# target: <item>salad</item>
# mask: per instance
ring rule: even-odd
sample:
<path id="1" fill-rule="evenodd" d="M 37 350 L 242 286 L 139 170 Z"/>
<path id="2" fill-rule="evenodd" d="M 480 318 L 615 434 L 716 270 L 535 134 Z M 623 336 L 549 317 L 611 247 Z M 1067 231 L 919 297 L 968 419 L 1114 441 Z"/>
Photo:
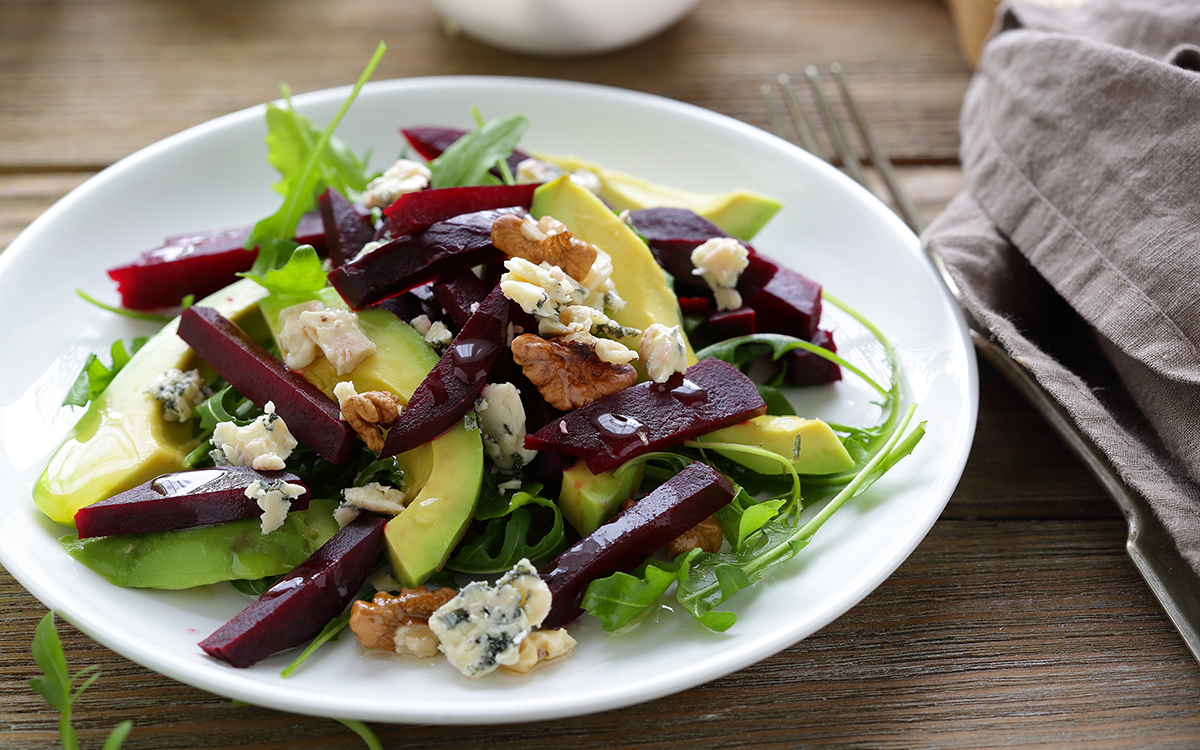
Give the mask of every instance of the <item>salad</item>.
<path id="1" fill-rule="evenodd" d="M 834 441 L 846 453 L 833 471 L 812 471 L 812 465 L 797 471 L 802 455 L 816 439 L 796 440 L 800 433 L 779 429 L 749 437 L 735 431 L 752 414 L 770 419 L 789 416 L 776 388 L 767 384 L 753 389 L 760 401 L 752 402 L 749 395 L 737 407 L 735 421 L 712 428 L 714 421 L 697 428 L 695 434 L 675 430 L 676 439 L 651 434 L 653 419 L 629 419 L 628 408 L 599 410 L 608 415 L 618 415 L 618 423 L 607 425 L 609 434 L 631 439 L 616 443 L 618 458 L 625 459 L 610 467 L 588 461 L 597 453 L 583 447 L 583 459 L 553 441 L 553 433 L 567 434 L 573 430 L 570 416 L 583 413 L 591 404 L 618 397 L 623 393 L 658 389 L 679 403 L 701 400 L 700 392 L 716 397 L 743 383 L 739 368 L 762 359 L 764 354 L 782 357 L 799 350 L 844 367 L 847 363 L 817 350 L 826 348 L 811 342 L 775 333 L 752 331 L 747 335 L 726 339 L 713 332 L 714 320 L 723 311 L 721 325 L 737 324 L 738 311 L 751 306 L 725 300 L 724 311 L 718 298 L 740 294 L 736 280 L 731 283 L 717 265 L 700 261 L 701 275 L 688 279 L 674 273 L 674 289 L 656 265 L 655 273 L 646 273 L 645 265 L 628 274 L 628 256 L 623 251 L 614 252 L 608 241 L 591 242 L 589 225 L 611 230 L 628 241 L 621 244 L 646 249 L 637 233 L 648 235 L 636 216 L 611 211 L 571 174 L 580 172 L 567 160 L 554 163 L 542 158 L 527 169 L 565 172 L 530 191 L 531 203 L 527 208 L 540 218 L 551 214 L 567 228 L 540 221 L 536 225 L 516 210 L 503 214 L 520 222 L 515 228 L 522 237 L 539 232 L 549 237 L 570 235 L 581 244 L 598 247 L 609 256 L 613 271 L 607 277 L 585 285 L 599 255 L 576 275 L 563 273 L 562 266 L 513 254 L 501 263 L 498 286 L 488 285 L 483 296 L 458 305 L 461 321 L 454 321 L 454 304 L 412 292 L 363 287 L 336 281 L 353 275 L 337 269 L 371 266 L 373 258 L 387 258 L 389 242 L 396 241 L 384 234 L 349 250 L 338 247 L 342 260 L 332 272 L 325 272 L 315 250 L 290 244 L 303 211 L 303 202 L 290 197 L 294 194 L 316 194 L 326 187 L 326 205 L 343 199 L 355 216 L 342 212 L 351 228 L 355 220 L 365 225 L 390 222 L 395 218 L 386 212 L 382 216 L 355 209 L 377 201 L 390 209 L 394 204 L 373 194 L 379 187 L 364 171 L 355 180 L 347 180 L 345 164 L 320 163 L 326 158 L 306 159 L 312 170 L 323 173 L 317 180 L 300 169 L 284 179 L 302 187 L 290 193 L 281 212 L 285 218 L 271 217 L 250 235 L 260 252 L 250 273 L 256 280 L 242 280 L 206 299 L 193 308 L 222 311 L 221 319 L 241 321 L 248 332 L 255 327 L 255 313 L 272 330 L 249 336 L 274 348 L 276 354 L 289 358 L 298 348 L 284 344 L 289 318 L 283 312 L 289 309 L 301 323 L 324 317 L 348 320 L 346 307 L 364 308 L 355 314 L 365 339 L 378 348 L 356 362 L 363 352 L 353 345 L 321 347 L 320 320 L 311 325 L 318 335 L 305 334 L 322 353 L 308 363 L 286 368 L 310 375 L 320 389 L 320 372 L 329 378 L 325 383 L 330 403 L 339 396 L 337 386 L 351 383 L 353 394 L 343 387 L 342 407 L 348 401 L 370 393 L 391 393 L 400 408 L 395 424 L 387 425 L 388 419 L 366 419 L 363 431 L 355 427 L 348 456 L 338 459 L 340 448 L 328 448 L 330 455 L 321 455 L 311 440 L 302 440 L 283 458 L 284 449 L 265 437 L 285 425 L 299 432 L 295 421 L 275 401 L 257 403 L 243 392 L 253 388 L 246 380 L 224 372 L 221 380 L 203 378 L 212 395 L 195 404 L 187 396 L 203 387 L 183 377 L 184 370 L 174 377 L 167 368 L 140 379 L 140 399 L 151 380 L 158 382 L 155 399 L 163 407 L 163 414 L 191 409 L 196 415 L 183 421 L 150 420 L 171 434 L 156 443 L 156 448 L 196 445 L 171 455 L 171 451 L 155 451 L 157 465 L 213 471 L 223 456 L 226 462 L 251 464 L 251 469 L 262 472 L 289 470 L 299 482 L 279 477 L 256 480 L 262 517 L 186 530 L 139 532 L 139 543 L 144 543 L 136 575 L 153 577 L 156 565 L 140 564 L 162 554 L 162 559 L 234 545 L 264 542 L 253 554 L 240 553 L 226 568 L 240 568 L 231 576 L 249 582 L 241 584 L 248 592 L 270 585 L 269 579 L 307 561 L 318 541 L 342 534 L 328 523 L 334 517 L 331 500 L 340 500 L 342 516 L 358 510 L 363 519 L 403 508 L 387 524 L 389 540 L 393 529 L 441 528 L 446 559 L 433 562 L 426 554 L 415 560 L 409 554 L 412 544 L 392 544 L 388 560 L 393 580 L 412 590 L 433 580 L 435 583 L 459 582 L 436 576 L 450 569 L 464 575 L 501 577 L 502 586 L 490 590 L 488 595 L 513 597 L 508 589 L 516 590 L 526 619 L 539 619 L 542 597 L 532 584 L 526 589 L 521 581 L 536 579 L 527 561 L 546 565 L 579 545 L 572 545 L 573 538 L 589 539 L 600 523 L 617 510 L 611 503 L 635 494 L 653 497 L 658 485 L 669 485 L 675 478 L 693 475 L 711 465 L 726 482 L 733 480 L 723 491 L 728 495 L 715 516 L 726 551 L 703 551 L 701 546 L 681 552 L 671 560 L 652 558 L 649 563 L 622 566 L 627 570 L 589 580 L 582 606 L 603 620 L 606 627 L 621 628 L 676 583 L 678 601 L 705 624 L 716 629 L 731 627 L 733 613 L 716 609 L 737 590 L 756 581 L 768 567 L 794 554 L 840 504 L 863 488 L 912 448 L 920 432 L 906 436 L 898 427 L 905 420 L 898 407 L 896 382 L 874 383 L 885 402 L 884 419 L 878 425 L 839 426 Z M 607 373 L 619 371 L 627 382 L 629 369 L 635 373 L 634 381 L 583 404 L 560 401 L 574 391 L 591 390 L 597 380 L 609 383 L 612 378 L 593 378 L 584 382 L 571 381 L 549 397 L 539 388 L 490 377 L 496 362 L 484 367 L 473 356 L 463 356 L 461 331 L 471 330 L 470 341 L 487 342 L 497 361 L 527 329 L 541 331 L 546 320 L 567 330 L 560 332 L 546 330 L 546 337 L 539 339 L 551 342 L 573 336 L 569 349 L 589 351 L 583 358 L 591 369 Z M 505 168 L 498 168 L 500 185 L 487 175 L 503 160 L 506 166 L 524 118 L 514 117 L 485 124 L 454 142 L 463 144 L 449 148 L 429 164 L 432 186 L 411 193 L 427 196 L 438 190 L 515 185 L 523 158 L 505 175 Z M 551 424 L 556 426 L 534 444 L 542 446 L 538 455 L 558 455 L 564 465 L 557 468 L 560 483 L 569 495 L 572 487 L 593 489 L 607 481 L 610 486 L 563 502 L 563 489 L 547 491 L 546 480 L 554 471 L 535 471 L 528 440 L 506 441 L 515 432 L 516 406 L 536 392 L 551 409 L 567 413 L 544 421 L 539 430 L 527 429 L 532 436 Z M 114 349 L 112 369 L 89 364 L 92 375 L 80 381 L 90 399 L 119 399 L 120 382 L 131 379 L 150 355 L 165 348 L 162 341 L 174 342 L 174 328 L 142 348 L 115 373 L 119 360 L 126 359 L 124 349 Z M 462 526 L 434 522 L 395 523 L 430 500 L 443 500 L 449 493 L 430 486 L 430 480 L 475 484 L 474 495 L 464 504 L 470 507 Z M 465 412 L 449 416 L 443 399 L 419 400 L 415 393 L 427 382 L 421 369 L 435 371 L 443 361 L 479 367 L 441 382 L 452 385 L 467 380 L 482 387 L 473 397 L 456 399 L 459 409 L 465 404 Z M 382 355 L 403 350 L 402 361 L 386 376 L 392 378 L 393 390 L 375 390 L 357 382 L 356 370 Z M 290 127 L 305 133 L 314 145 L 308 153 L 339 155 L 346 152 L 337 145 L 325 150 L 332 142 L 331 129 L 321 132 L 284 109 L 272 110 L 269 119 L 290 121 Z M 205 576 L 223 574 L 215 570 L 199 570 L 198 566 L 157 565 L 159 571 L 175 577 L 170 586 L 206 584 Z M 461 273 L 456 278 L 449 271 L 461 272 L 485 264 L 482 257 L 459 258 L 453 264 L 433 265 L 437 277 L 463 286 L 473 283 Z M 112 535 L 97 537 L 95 544 L 87 540 L 66 543 L 94 566 L 103 565 L 103 548 Z M 820 516 L 803 526 L 795 522 L 801 503 L 833 497 Z M 409 447 L 395 437 L 408 431 L 403 416 L 414 413 L 424 419 L 425 435 L 418 430 Z M 121 579 L 135 570 L 122 569 L 121 559 L 130 553 L 113 556 L 110 574 L 123 585 L 147 585 L 146 579 Z M 561 294 L 556 315 L 535 315 L 544 295 L 549 300 L 553 290 L 547 288 L 552 281 Z M 533 319 L 519 326 L 498 322 L 499 311 L 516 306 Z M 632 310 L 643 318 L 631 321 L 620 313 L 630 308 L 630 292 L 637 280 L 655 282 L 641 292 Z M 282 504 L 291 505 L 301 500 L 293 488 L 304 485 L 311 497 L 308 510 L 278 513 Z M 738 254 L 742 246 L 748 268 L 749 258 L 766 258 L 755 253 L 753 257 L 743 243 L 717 243 L 718 249 L 710 252 Z M 728 365 L 690 379 L 691 368 L 711 359 Z M 586 170 L 598 179 L 603 194 L 605 178 L 618 185 L 629 177 L 606 174 L 602 169 Z M 766 434 L 786 442 L 783 451 L 756 447 Z M 383 175 L 384 182 L 410 179 L 415 159 L 398 169 L 408 175 Z M 693 287 L 697 297 L 674 293 L 697 279 L 708 289 Z M 291 534 L 292 548 L 276 559 L 273 555 L 288 546 L 270 541 Z M 643 347 L 616 349 L 623 339 L 643 338 Z M 699 351 L 688 352 L 689 343 L 709 337 L 713 342 Z M 374 555 L 364 553 L 363 576 L 372 576 Z M 457 154 L 471 153 L 463 169 L 450 169 Z M 645 347 L 646 332 L 661 325 L 663 344 L 654 344 L 660 335 L 651 335 Z M 402 301 L 411 306 L 400 315 L 378 306 L 397 306 Z M 414 612 L 402 607 L 396 618 L 422 619 Z M 632 281 L 628 285 L 619 279 L 608 288 L 620 268 Z M 488 245 L 495 245 L 495 221 L 487 228 Z M 590 311 L 584 321 L 579 311 L 564 313 L 562 308 L 581 307 Z M 547 368 L 552 375 L 568 369 L 569 362 Z M 363 532 L 363 538 L 378 537 L 379 524 Z M 221 356 L 204 357 L 221 373 Z M 555 206 L 554 212 L 539 210 L 538 198 Z M 499 336 L 476 335 L 476 330 L 501 329 Z M 372 435 L 385 442 L 373 450 L 367 447 Z M 652 449 L 627 451 L 630 440 Z M 798 492 L 798 473 L 805 475 L 803 496 Z M 693 246 L 688 257 L 714 237 L 710 236 Z M 207 333 L 189 342 L 199 350 Z M 131 538 L 120 539 L 119 549 L 128 550 Z M 318 309 L 294 309 L 310 303 L 319 303 Z M 607 361 L 598 357 L 596 350 L 609 350 Z M 530 287 L 541 287 L 541 294 L 526 295 Z M 435 175 L 453 173 L 448 184 Z M 696 238 L 667 237 L 662 241 L 695 240 Z M 181 567 L 192 580 L 178 580 Z M 493 294 L 507 284 L 511 294 Z M 474 278 L 483 282 L 487 273 L 471 273 Z M 771 429 L 790 420 L 774 419 Z M 713 438 L 714 430 L 734 430 Z M 478 462 L 463 461 L 462 456 L 478 457 Z M 370 375 L 381 383 L 386 377 L 377 373 Z M 336 252 L 327 244 L 325 249 L 330 258 Z M 446 347 L 447 354 L 437 355 L 437 347 Z M 185 313 L 184 322 L 200 316 Z M 279 522 L 278 527 L 263 533 L 267 526 Z M 385 455 L 388 442 L 398 443 Z M 348 305 L 349 297 L 365 295 Z M 460 214 L 441 220 L 452 223 Z M 509 339 L 517 326 L 524 330 Z M 382 405 L 364 400 L 379 411 Z M 362 252 L 372 242 L 383 243 Z M 384 297 L 377 301 L 369 296 L 376 293 Z M 637 362 L 645 371 L 639 371 L 630 362 Z M 481 381 L 475 373 L 487 370 Z M 459 338 L 446 335 L 457 329 Z M 243 529 L 232 531 L 230 527 L 242 524 Z M 575 471 L 568 484 L 566 472 Z M 344 420 L 354 427 L 355 417 Z M 639 258 L 654 256 L 647 250 Z M 414 231 L 430 233 L 431 227 Z M 244 526 L 258 535 L 244 533 Z M 533 344 L 533 355 L 541 344 Z M 171 435 L 181 438 L 172 444 Z M 391 582 L 379 579 L 386 588 Z M 298 518 L 302 513 L 312 520 Z"/>

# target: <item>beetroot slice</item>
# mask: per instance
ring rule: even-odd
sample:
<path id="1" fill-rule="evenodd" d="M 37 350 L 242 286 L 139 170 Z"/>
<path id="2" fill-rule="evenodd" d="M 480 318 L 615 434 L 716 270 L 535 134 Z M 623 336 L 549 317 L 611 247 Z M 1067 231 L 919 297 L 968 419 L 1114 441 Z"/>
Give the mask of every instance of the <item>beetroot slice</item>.
<path id="1" fill-rule="evenodd" d="M 537 184 L 520 184 L 430 189 L 404 194 L 383 211 L 388 221 L 389 230 L 392 236 L 406 235 L 459 215 L 483 210 L 514 207 L 530 208 Z"/>
<path id="2" fill-rule="evenodd" d="M 702 462 L 694 462 L 649 494 L 564 552 L 542 571 L 541 576 L 551 590 L 551 610 L 541 627 L 547 629 L 561 628 L 574 621 L 582 612 L 579 603 L 587 586 L 591 581 L 620 572 L 631 571 L 668 543 L 727 504 L 737 491 L 731 481 Z"/>
<path id="3" fill-rule="evenodd" d="M 404 129 L 400 131 L 418 153 L 427 160 L 433 160 L 439 156 L 456 141 L 469 131 L 442 127 L 416 127 Z M 515 149 L 507 160 L 510 170 L 514 175 L 521 161 L 530 158 L 528 154 Z"/>
<path id="4" fill-rule="evenodd" d="M 385 524 L 384 519 L 361 512 L 308 559 L 269 589 L 257 600 L 199 644 L 206 653 L 239 668 L 248 667 L 275 653 L 298 646 L 316 636 L 327 623 L 343 611 L 365 582 L 377 557 Z"/>
<path id="5" fill-rule="evenodd" d="M 274 357 L 235 324 L 213 309 L 193 306 L 182 313 L 177 334 L 207 363 L 239 392 L 261 408 L 271 401 L 296 440 L 314 449 L 322 458 L 333 463 L 340 463 L 349 457 L 357 435 L 341 417 L 339 406 L 302 376 Z"/>
<path id="6" fill-rule="evenodd" d="M 496 218 L 507 213 L 525 214 L 522 208 L 503 208 L 465 214 L 437 223 L 415 234 L 398 238 L 332 271 L 328 279 L 350 307 L 358 310 L 433 281 L 445 271 L 467 267 L 503 258 L 504 254 L 491 244 L 491 227 Z"/>
<path id="7" fill-rule="evenodd" d="M 223 467 L 169 473 L 107 499 L 82 508 L 74 516 L 79 539 L 103 536 L 189 528 L 255 517 L 263 513 L 256 500 L 246 496 L 245 491 L 254 481 L 269 482 L 280 481 L 305 486 L 295 474 L 279 471 L 257 471 L 248 467 Z M 290 511 L 306 510 L 309 503 L 309 493 L 306 487 L 303 494 L 291 500 Z"/>
<path id="8" fill-rule="evenodd" d="M 726 237 L 730 236 L 716 225 L 689 209 L 668 207 L 656 207 L 632 211 L 629 216 L 629 220 L 639 233 L 649 241 L 662 240 L 689 240 L 701 242 L 714 237 Z"/>
<path id="9" fill-rule="evenodd" d="M 787 383 L 793 386 L 817 385 L 835 382 L 841 379 L 841 370 L 837 364 L 810 352 L 800 349 L 794 349 L 785 353 L 784 359 L 787 369 L 785 377 Z M 831 332 L 819 328 L 812 338 L 812 343 L 836 353 L 837 349 Z"/>
<path id="10" fill-rule="evenodd" d="M 694 437 L 765 413 L 766 406 L 753 381 L 730 364 L 714 358 L 708 358 L 688 368 L 684 374 L 677 373 L 665 383 L 644 382 L 605 397 L 577 409 L 552 422 L 525 439 L 525 448 L 533 450 L 548 450 L 584 458 L 589 469 L 595 474 L 610 470 L 640 454 L 677 444 Z"/>
<path id="11" fill-rule="evenodd" d="M 204 297 L 236 281 L 236 274 L 250 269 L 257 255 L 257 249 L 246 250 L 243 246 L 251 230 L 250 226 L 237 227 L 168 236 L 160 247 L 145 251 L 132 263 L 110 269 L 107 274 L 117 283 L 123 306 L 129 309 L 143 310 L 178 306 L 185 295 L 191 294 L 198 298 Z M 299 244 L 311 244 L 321 254 L 325 248 L 324 231 L 319 213 L 311 212 L 302 217 L 297 227 L 296 240 Z"/>
<path id="12" fill-rule="evenodd" d="M 185 295 L 192 294 L 198 297 L 207 296 L 234 281 L 237 273 L 249 270 L 257 255 L 257 251 L 242 248 L 250 231 L 249 226 L 226 229 L 169 238 L 163 246 L 145 252 L 132 263 L 110 269 L 107 275 L 117 283 L 123 306 L 130 309 L 141 310 L 178 306 Z"/>
<path id="13" fill-rule="evenodd" d="M 495 286 L 484 281 L 468 267 L 447 273 L 431 286 L 434 297 L 452 321 L 456 329 L 461 329 L 473 313 L 472 307 L 481 304 Z"/>
<path id="14" fill-rule="evenodd" d="M 318 199 L 327 253 L 333 267 L 337 267 L 351 259 L 369 242 L 374 239 L 375 231 L 369 217 L 364 217 L 341 193 L 329 187 Z"/>
<path id="15" fill-rule="evenodd" d="M 497 285 L 463 327 L 434 367 L 418 387 L 400 415 L 399 421 L 389 430 L 380 457 L 386 457 L 405 452 L 438 436 L 464 417 L 473 407 L 504 347 L 510 302 Z"/>
<path id="16" fill-rule="evenodd" d="M 749 295 L 743 294 L 745 304 L 757 311 L 757 332 L 779 333 L 809 340 L 816 334 L 821 315 L 821 286 L 816 282 L 788 268 L 778 267 L 776 271 L 760 289 Z"/>

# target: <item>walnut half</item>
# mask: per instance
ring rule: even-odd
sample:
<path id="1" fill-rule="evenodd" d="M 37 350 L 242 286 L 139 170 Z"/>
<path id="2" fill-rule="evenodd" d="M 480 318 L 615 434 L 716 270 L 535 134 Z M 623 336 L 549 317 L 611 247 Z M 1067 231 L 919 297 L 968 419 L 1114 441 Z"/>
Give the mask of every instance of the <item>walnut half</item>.
<path id="1" fill-rule="evenodd" d="M 511 346 L 514 361 L 521 366 L 524 374 L 538 389 L 543 398 L 552 406 L 563 411 L 574 409 L 633 385 L 637 380 L 636 372 L 631 365 L 617 365 L 601 361 L 593 350 L 582 342 L 560 343 L 546 340 L 532 334 L 522 334 L 514 339 Z"/>
<path id="2" fill-rule="evenodd" d="M 398 419 L 400 410 L 399 405 L 393 395 L 384 391 L 371 391 L 366 393 L 351 395 L 342 401 L 341 410 L 342 417 L 364 441 L 370 450 L 377 452 L 383 448 L 384 442 L 383 430 L 394 425 Z"/>
<path id="3" fill-rule="evenodd" d="M 535 264 L 545 262 L 560 267 L 564 273 L 576 280 L 581 280 L 587 277 L 597 257 L 597 250 L 593 245 L 577 238 L 558 221 L 544 219 L 540 222 L 508 213 L 495 220 L 491 229 L 492 244 L 498 249 L 510 256 L 521 257 Z"/>
<path id="4" fill-rule="evenodd" d="M 452 588 L 443 588 L 431 591 L 424 585 L 413 589 L 402 588 L 399 596 L 384 592 L 377 592 L 372 601 L 355 601 L 351 608 L 350 627 L 364 647 L 426 657 L 437 654 L 438 639 L 427 625 L 428 617 L 440 606 L 454 597 L 456 593 Z"/>

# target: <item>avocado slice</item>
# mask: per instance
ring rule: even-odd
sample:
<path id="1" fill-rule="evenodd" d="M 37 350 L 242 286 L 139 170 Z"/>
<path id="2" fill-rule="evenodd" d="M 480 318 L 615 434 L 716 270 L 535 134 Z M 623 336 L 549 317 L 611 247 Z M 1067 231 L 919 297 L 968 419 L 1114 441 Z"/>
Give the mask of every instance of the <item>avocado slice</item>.
<path id="1" fill-rule="evenodd" d="M 667 326 L 681 325 L 678 300 L 668 284 L 666 276 L 645 243 L 595 195 L 563 175 L 535 190 L 531 213 L 538 218 L 548 215 L 564 223 L 576 237 L 595 245 L 609 254 L 613 262 L 612 278 L 618 292 L 627 303 L 623 309 L 609 316 L 623 326 L 644 329 L 656 322 Z M 687 345 L 687 361 L 689 366 L 697 362 L 690 341 Z M 635 362 L 641 380 L 645 379 L 644 369 Z M 626 343 L 635 349 L 638 345 Z"/>
<path id="2" fill-rule="evenodd" d="M 57 523 L 74 526 L 74 513 L 81 508 L 143 483 L 161 474 L 180 469 L 185 456 L 199 444 L 192 438 L 192 424 L 164 421 L 162 406 L 143 388 L 153 378 L 173 367 L 186 371 L 202 365 L 187 344 L 176 335 L 177 317 L 146 343 L 93 402 L 52 457 L 33 489 L 35 505 Z M 255 302 L 267 292 L 256 282 L 244 279 L 196 303 L 215 309 L 245 328 L 261 327 Z"/>
<path id="3" fill-rule="evenodd" d="M 791 415 L 759 416 L 732 426 L 716 430 L 698 438 L 703 441 L 723 442 L 762 447 L 785 458 L 792 459 L 792 465 L 799 474 L 821 475 L 847 471 L 854 468 L 854 462 L 840 440 L 829 425 L 818 419 L 808 419 Z M 758 473 L 765 474 L 781 474 L 786 471 L 781 463 L 765 458 L 732 451 L 723 451 L 719 448 L 714 450 Z M 799 453 L 793 453 L 798 443 Z"/>
<path id="4" fill-rule="evenodd" d="M 569 156 L 538 155 L 539 159 L 550 162 L 567 172 L 586 170 L 594 173 L 599 177 L 601 185 L 600 197 L 617 211 L 632 210 L 655 207 L 672 207 L 689 209 L 709 220 L 729 234 L 743 240 L 749 240 L 783 207 L 780 202 L 768 196 L 751 191 L 741 190 L 716 194 L 694 192 L 650 182 L 639 177 L 607 169 L 596 163 Z"/>
<path id="5" fill-rule="evenodd" d="M 623 502 L 635 492 L 642 477 L 642 464 L 618 478 L 612 470 L 594 474 L 589 470 L 584 459 L 578 459 L 573 465 L 564 471 L 558 504 L 563 516 L 581 536 L 586 537 L 619 511 Z"/>
<path id="6" fill-rule="evenodd" d="M 390 520 L 385 529 L 385 548 L 396 579 L 404 586 L 415 587 L 441 568 L 473 517 L 483 477 L 483 451 L 480 431 L 460 423 L 433 440 L 395 457 L 398 466 L 404 473 L 405 491 L 411 498 L 404 511 Z M 338 376 L 331 364 L 322 356 L 300 371 L 306 378 L 333 399 L 333 389 L 341 380 L 350 380 L 358 392 L 386 390 L 406 402 L 440 358 L 414 330 L 389 312 L 371 308 L 358 312 L 360 326 L 377 347 L 376 353 L 362 361 L 348 376 Z M 327 287 L 310 296 L 270 296 L 259 303 L 274 335 L 278 333 L 279 312 L 286 307 L 316 298 L 331 308 L 349 309 L 334 288 Z"/>

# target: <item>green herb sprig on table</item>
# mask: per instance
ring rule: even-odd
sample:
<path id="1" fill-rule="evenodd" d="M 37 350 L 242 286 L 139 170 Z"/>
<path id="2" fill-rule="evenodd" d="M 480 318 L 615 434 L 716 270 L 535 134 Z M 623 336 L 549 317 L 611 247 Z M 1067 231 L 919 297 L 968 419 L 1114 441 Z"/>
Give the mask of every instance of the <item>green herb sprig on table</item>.
<path id="1" fill-rule="evenodd" d="M 79 750 L 77 734 L 71 723 L 73 705 L 84 691 L 98 678 L 97 667 L 91 666 L 78 671 L 74 676 L 70 675 L 61 643 L 54 625 L 54 612 L 48 612 L 37 625 L 32 646 L 32 655 L 44 676 L 30 679 L 28 685 L 60 713 L 59 731 L 63 750 Z M 103 750 L 118 750 L 131 730 L 132 721 L 124 721 L 113 728 L 103 746 Z"/>

